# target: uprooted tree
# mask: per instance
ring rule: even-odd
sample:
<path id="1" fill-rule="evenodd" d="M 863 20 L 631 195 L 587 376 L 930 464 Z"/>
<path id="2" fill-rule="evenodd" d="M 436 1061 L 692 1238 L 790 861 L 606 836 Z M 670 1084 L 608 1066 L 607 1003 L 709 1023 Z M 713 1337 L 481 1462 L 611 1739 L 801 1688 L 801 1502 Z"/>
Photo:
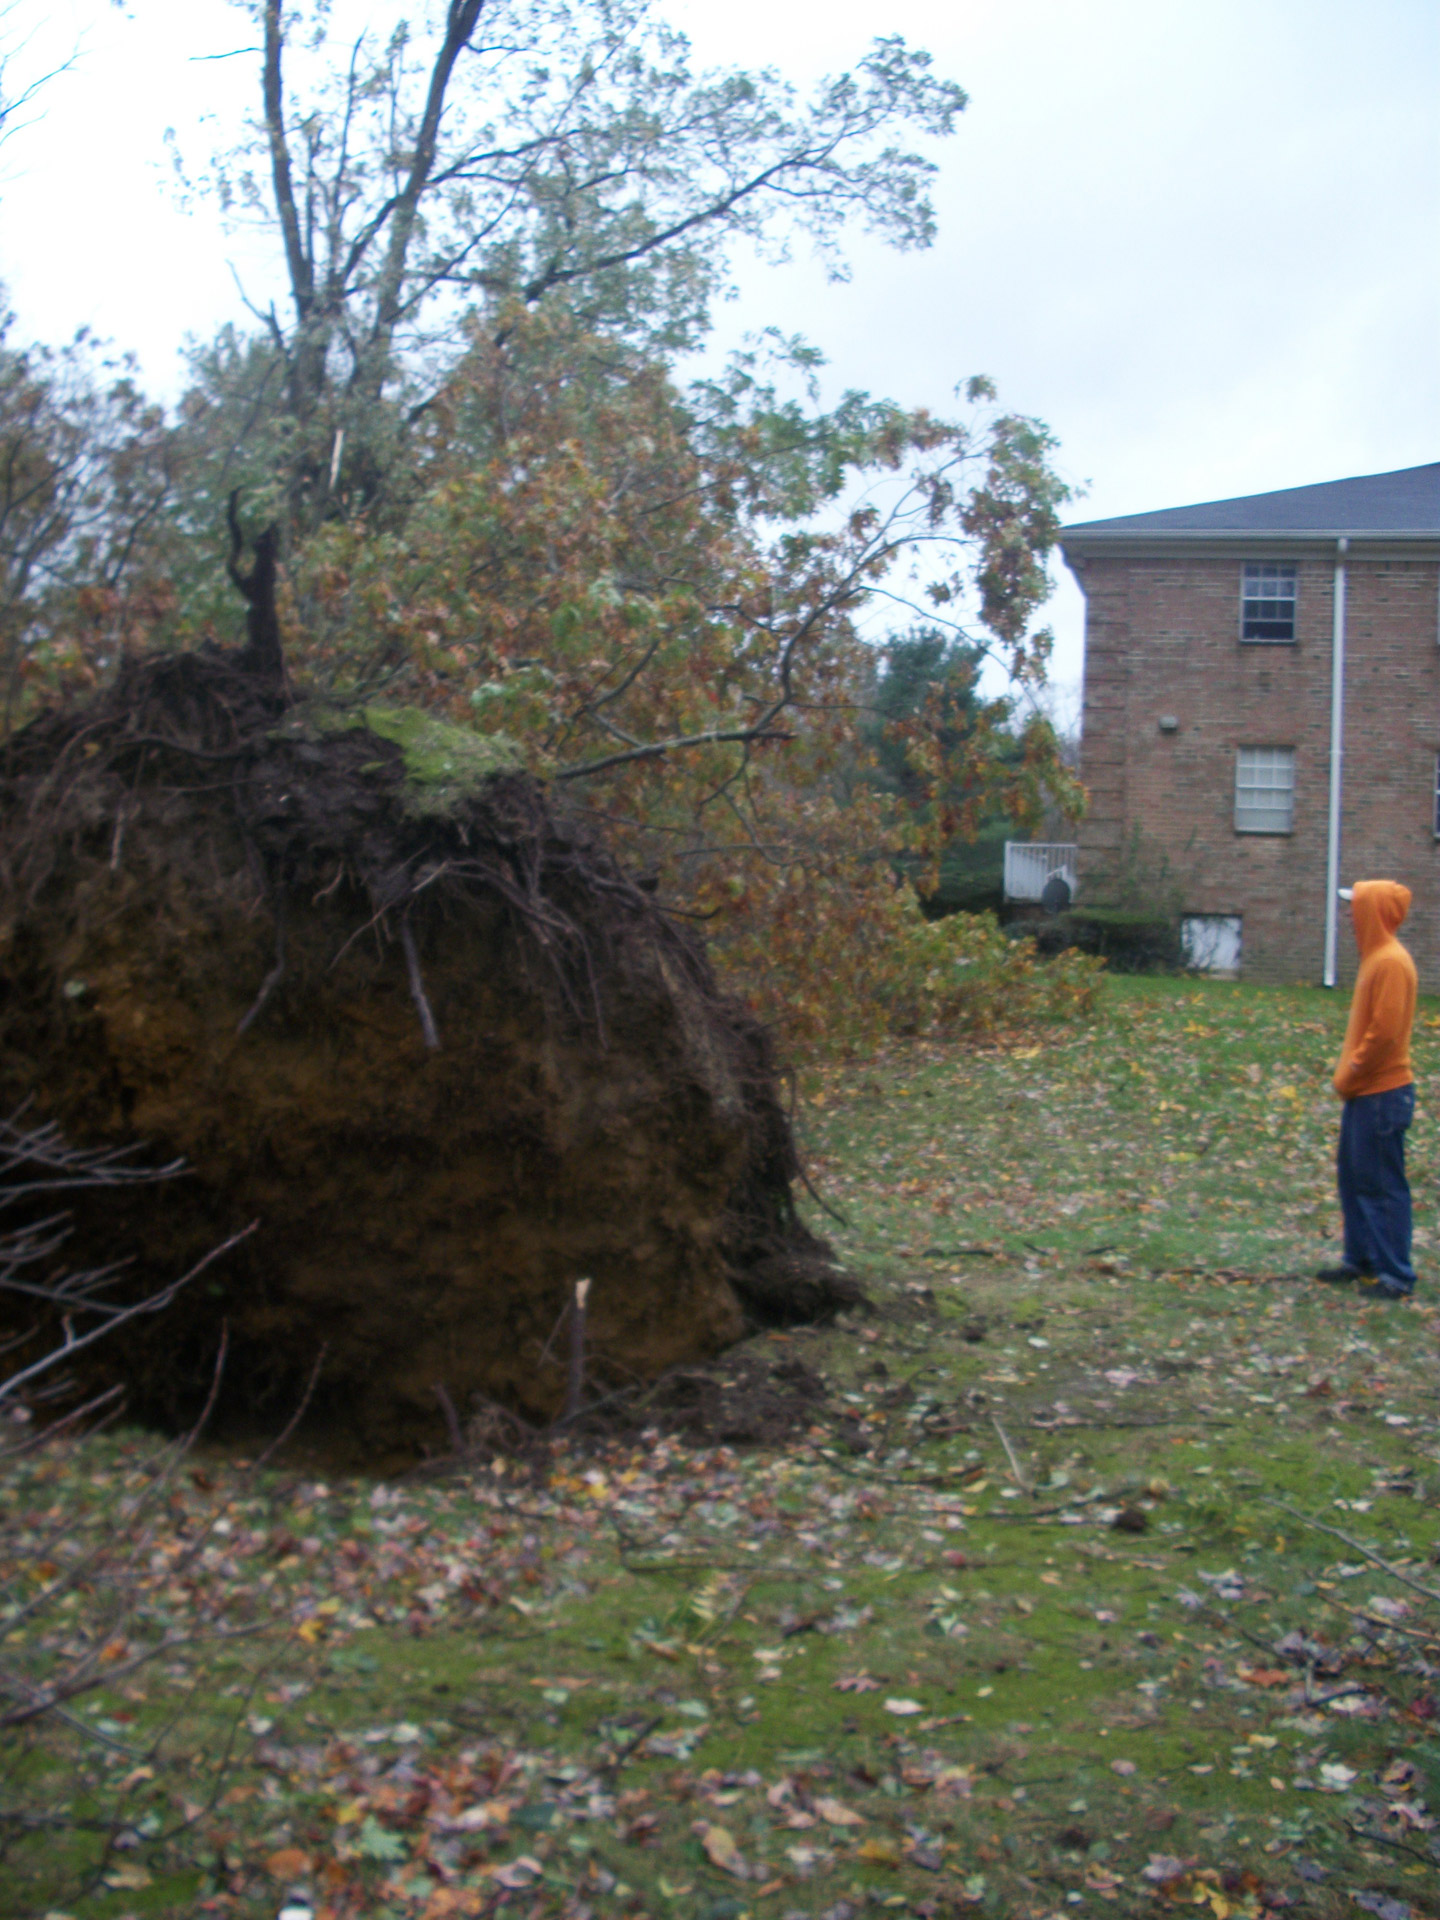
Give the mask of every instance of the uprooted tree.
<path id="1" fill-rule="evenodd" d="M 494 1399 L 545 1418 L 564 1403 L 566 1349 L 553 1338 L 577 1277 L 591 1278 L 588 1370 L 592 1392 L 619 1387 L 735 1338 L 750 1313 L 777 1320 L 820 1313 L 855 1293 L 794 1213 L 795 1154 L 765 1031 L 717 992 L 702 947 L 574 823 L 562 823 L 504 748 L 410 710 L 298 708 L 242 654 L 181 653 L 132 663 L 100 699 L 41 718 L 9 742 L 0 790 L 6 979 L 0 1022 L 5 1089 L 42 1088 L 46 1110 L 79 1139 L 148 1138 L 190 1164 L 143 1218 L 124 1186 L 73 1206 L 75 1257 L 98 1265 L 116 1238 L 145 1247 L 138 1285 L 157 1269 L 181 1272 L 242 1217 L 262 1224 L 206 1286 L 185 1288 L 160 1321 L 136 1318 L 94 1352 L 94 1368 L 124 1367 L 137 1410 L 174 1421 L 205 1391 L 221 1322 L 230 1328 L 226 1392 L 232 1410 L 277 1423 L 326 1344 L 317 1406 L 348 1428 L 356 1455 L 394 1458 L 441 1433 L 447 1411 Z"/>
<path id="2" fill-rule="evenodd" d="M 817 402 L 820 356 L 804 342 L 766 335 L 705 381 L 676 384 L 673 355 L 703 339 L 737 244 L 778 255 L 801 239 L 842 275 L 845 230 L 858 225 L 905 249 L 931 242 L 933 160 L 913 145 L 952 134 L 966 98 L 920 51 L 885 37 L 805 102 L 774 73 L 695 71 L 687 45 L 641 0 L 453 0 L 390 27 L 336 8 L 255 0 L 256 118 L 240 146 L 199 171 L 230 218 L 258 224 L 272 242 L 283 296 L 194 356 L 195 379 L 163 448 L 168 490 L 141 525 L 126 523 L 105 585 L 58 611 L 63 664 L 103 675 L 136 637 L 184 646 L 234 631 L 224 552 L 236 486 L 253 521 L 275 520 L 287 657 L 298 686 L 423 705 L 481 733 L 509 733 L 538 777 L 563 781 L 631 863 L 656 876 L 674 905 L 706 917 L 717 965 L 751 1006 L 796 1038 L 872 1036 L 931 966 L 894 875 L 930 877 L 956 828 L 935 795 L 963 792 L 968 819 L 1006 814 L 1028 825 L 1079 795 L 1042 718 L 956 733 L 941 712 L 910 712 L 895 728 L 916 778 L 879 788 L 866 779 L 877 607 L 974 639 L 1018 682 L 1043 676 L 1049 635 L 1034 629 L 1064 490 L 1041 423 L 995 407 L 988 381 L 972 381 L 959 420 L 850 392 L 828 409 Z M 823 929 L 848 966 L 810 967 L 806 933 Z M 26 646 L 24 664 L 43 678 L 46 649 Z"/>
<path id="3" fill-rule="evenodd" d="M 180 1271 L 243 1217 L 263 1224 L 220 1274 L 117 1342 L 142 1409 L 174 1420 L 204 1391 L 222 1318 L 235 1408 L 273 1427 L 327 1348 L 318 1397 L 372 1460 L 432 1441 L 482 1400 L 551 1418 L 567 1401 L 566 1303 L 591 1280 L 583 1372 L 592 1397 L 732 1338 L 746 1321 L 824 1313 L 854 1292 L 795 1214 L 796 1159 L 767 1022 L 800 1041 L 1083 1004 L 1093 984 L 1068 964 L 1042 976 L 991 928 L 927 928 L 901 875 L 933 864 L 957 824 L 945 795 L 1031 819 L 1069 780 L 1044 722 L 956 727 L 942 703 L 893 717 L 886 736 L 914 777 L 874 781 L 874 655 L 858 624 L 880 596 L 952 633 L 970 616 L 1016 681 L 1042 675 L 1049 636 L 1033 629 L 1062 498 L 1047 432 L 971 381 L 964 421 L 850 394 L 821 410 L 812 348 L 770 337 L 683 391 L 666 357 L 700 334 L 728 243 L 790 208 L 825 248 L 856 214 L 904 246 L 928 240 L 927 163 L 893 144 L 901 124 L 944 134 L 963 99 L 898 42 L 884 42 L 804 112 L 767 76 L 690 76 L 684 47 L 637 6 L 449 3 L 431 38 L 358 39 L 304 112 L 291 111 L 291 69 L 325 45 L 263 0 L 260 171 L 221 170 L 232 203 L 268 211 L 286 266 L 292 310 L 206 351 L 171 432 L 119 440 L 117 490 L 85 552 L 69 541 L 55 590 L 25 597 L 11 646 L 26 719 L 0 761 L 0 1097 L 29 1098 L 85 1143 L 147 1138 L 191 1165 L 140 1234 L 159 1271 Z M 126 1219 L 80 1214 L 75 1244 L 96 1256 Z M 85 700 L 39 712 L 48 691 L 89 685 Z M 234 648 L 234 588 L 248 601 L 248 641 Z"/>

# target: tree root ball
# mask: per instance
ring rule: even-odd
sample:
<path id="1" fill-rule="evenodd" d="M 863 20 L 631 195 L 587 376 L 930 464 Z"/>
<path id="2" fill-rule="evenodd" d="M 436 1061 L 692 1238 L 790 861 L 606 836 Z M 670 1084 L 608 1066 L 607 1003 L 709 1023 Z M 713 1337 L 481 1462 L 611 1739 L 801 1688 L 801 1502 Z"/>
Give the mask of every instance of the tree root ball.
<path id="1" fill-rule="evenodd" d="M 0 1097 L 57 1121 L 77 1144 L 146 1141 L 154 1158 L 185 1157 L 187 1173 L 160 1188 L 77 1195 L 70 1263 L 133 1255 L 116 1291 L 169 1279 L 251 1218 L 259 1230 L 159 1316 L 89 1350 L 75 1390 L 124 1379 L 133 1412 L 167 1424 L 189 1419 L 208 1392 L 223 1326 L 229 1340 L 217 1418 L 278 1430 L 325 1350 L 310 1415 L 357 1465 L 445 1451 L 455 1424 L 496 1402 L 535 1424 L 554 1420 L 565 1401 L 574 1282 L 590 1279 L 583 1388 L 589 1402 L 730 1344 L 753 1322 L 821 1317 L 858 1294 L 795 1214 L 798 1164 L 767 1033 L 716 989 L 702 946 L 595 844 L 554 815 L 542 786 L 507 764 L 506 747 L 404 712 L 297 710 L 224 654 L 197 652 L 131 662 L 108 692 L 84 707 L 46 715 L 11 740 L 0 768 Z M 12 1331 L 25 1318 L 0 1301 Z"/>

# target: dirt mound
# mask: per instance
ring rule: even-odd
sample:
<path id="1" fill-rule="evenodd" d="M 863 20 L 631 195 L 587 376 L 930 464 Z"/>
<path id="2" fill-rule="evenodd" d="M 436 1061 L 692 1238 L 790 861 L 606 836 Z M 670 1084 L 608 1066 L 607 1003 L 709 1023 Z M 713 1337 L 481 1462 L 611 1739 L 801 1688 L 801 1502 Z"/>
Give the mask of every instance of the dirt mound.
<path id="1" fill-rule="evenodd" d="M 186 1417 L 207 1385 L 222 1320 L 230 1329 L 222 1417 L 279 1423 L 326 1347 L 314 1408 L 359 1459 L 397 1459 L 444 1444 L 443 1398 L 462 1412 L 486 1398 L 548 1420 L 564 1397 L 566 1338 L 557 1327 L 575 1280 L 591 1278 L 588 1384 L 598 1392 L 720 1350 L 752 1321 L 816 1318 L 857 1293 L 794 1215 L 795 1152 L 766 1032 L 717 992 L 701 943 L 591 840 L 558 817 L 508 749 L 408 710 L 297 710 L 241 656 L 198 652 L 135 661 L 89 706 L 45 716 L 9 742 L 0 769 L 0 1100 L 29 1099 L 84 1145 L 141 1139 L 192 1168 L 162 1194 L 80 1195 L 71 1259 L 139 1249 L 134 1284 L 176 1272 L 252 1216 L 261 1230 L 158 1322 L 94 1363 L 127 1378 L 136 1410 L 165 1422 Z"/>
<path id="2" fill-rule="evenodd" d="M 797 1440 L 818 1421 L 829 1420 L 828 1391 L 825 1380 L 802 1362 L 739 1351 L 709 1366 L 677 1367 L 643 1397 L 634 1410 L 622 1408 L 622 1420 L 628 1413 L 635 1422 L 682 1434 L 695 1444 L 778 1446 Z"/>

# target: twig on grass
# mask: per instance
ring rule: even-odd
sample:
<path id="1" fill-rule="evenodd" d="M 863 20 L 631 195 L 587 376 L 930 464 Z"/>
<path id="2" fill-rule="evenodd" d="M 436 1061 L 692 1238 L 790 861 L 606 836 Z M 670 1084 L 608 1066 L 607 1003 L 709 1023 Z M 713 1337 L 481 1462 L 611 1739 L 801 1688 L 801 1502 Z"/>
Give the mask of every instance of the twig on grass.
<path id="1" fill-rule="evenodd" d="M 1359 1553 L 1393 1579 L 1435 1603 L 1440 1603 L 1440 1592 L 1415 1580 L 1378 1554 L 1363 1541 L 1331 1525 L 1315 1520 L 1282 1500 L 1265 1495 L 1265 1503 L 1284 1512 L 1301 1524 L 1336 1538 L 1353 1550 Z"/>
<path id="2" fill-rule="evenodd" d="M 141 1750 L 70 1713 L 63 1703 L 77 1692 L 91 1690 L 93 1683 L 89 1682 L 71 1692 L 61 1692 L 37 1685 L 18 1673 L 8 1669 L 0 1673 L 0 1686 L 6 1691 L 26 1695 L 25 1704 L 0 1713 L 0 1728 L 13 1729 L 48 1716 L 59 1719 L 74 1731 L 108 1750 L 120 1752 L 135 1761 L 143 1757 Z"/>
<path id="3" fill-rule="evenodd" d="M 1355 1837 L 1413 1857 L 1424 1862 L 1433 1869 L 1437 1863 L 1436 1855 L 1432 1852 L 1420 1850 L 1384 1835 L 1369 1827 L 1361 1827 L 1347 1820 L 1345 1824 L 1350 1833 Z"/>
<path id="4" fill-rule="evenodd" d="M 1073 1513 L 1088 1505 L 1097 1505 L 1114 1501 L 1118 1497 L 1104 1489 L 1096 1492 L 1079 1496 L 1058 1505 L 1015 1512 L 1005 1511 L 990 1513 L 986 1517 L 993 1520 L 1029 1522 L 1067 1513 Z"/>
<path id="5" fill-rule="evenodd" d="M 1209 1417 L 1181 1414 L 1173 1416 L 1162 1416 L 1151 1419 L 1121 1419 L 1090 1421 L 1069 1418 L 1049 1421 L 1033 1415 L 1031 1423 L 1037 1430 L 1050 1433 L 1076 1431 L 1145 1430 L 1167 1426 L 1196 1425 L 1212 1428 L 1231 1428 L 1236 1422 Z"/>
<path id="6" fill-rule="evenodd" d="M 619 1771 L 662 1722 L 663 1716 L 657 1715 L 645 1722 L 629 1741 L 612 1756 L 611 1760 L 597 1770 L 597 1778 L 611 1777 Z"/>
<path id="7" fill-rule="evenodd" d="M 1014 1480 L 1021 1491 L 1026 1494 L 1033 1494 L 1033 1485 L 1021 1467 L 1013 1446 L 998 1418 L 992 1415 L 992 1423 L 1008 1458 Z"/>
<path id="8" fill-rule="evenodd" d="M 1385 1619 L 1363 1608 L 1355 1608 L 1331 1597 L 1327 1603 L 1374 1628 L 1387 1633 L 1396 1633 L 1413 1640 L 1428 1648 L 1440 1650 L 1440 1639 L 1415 1627 L 1407 1626 L 1401 1622 Z"/>

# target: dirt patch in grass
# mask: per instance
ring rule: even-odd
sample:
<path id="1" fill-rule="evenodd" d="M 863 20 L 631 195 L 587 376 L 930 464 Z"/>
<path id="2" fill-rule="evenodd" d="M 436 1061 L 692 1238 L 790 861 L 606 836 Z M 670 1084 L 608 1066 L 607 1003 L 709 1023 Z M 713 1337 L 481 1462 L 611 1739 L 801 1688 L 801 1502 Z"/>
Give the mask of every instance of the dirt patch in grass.
<path id="1" fill-rule="evenodd" d="M 675 1369 L 634 1404 L 623 1407 L 620 1418 L 633 1429 L 642 1425 L 683 1436 L 693 1444 L 749 1447 L 782 1445 L 807 1428 L 828 1418 L 828 1391 L 824 1380 L 800 1359 L 777 1357 L 763 1349 L 759 1352 L 736 1350 L 711 1366 Z"/>

